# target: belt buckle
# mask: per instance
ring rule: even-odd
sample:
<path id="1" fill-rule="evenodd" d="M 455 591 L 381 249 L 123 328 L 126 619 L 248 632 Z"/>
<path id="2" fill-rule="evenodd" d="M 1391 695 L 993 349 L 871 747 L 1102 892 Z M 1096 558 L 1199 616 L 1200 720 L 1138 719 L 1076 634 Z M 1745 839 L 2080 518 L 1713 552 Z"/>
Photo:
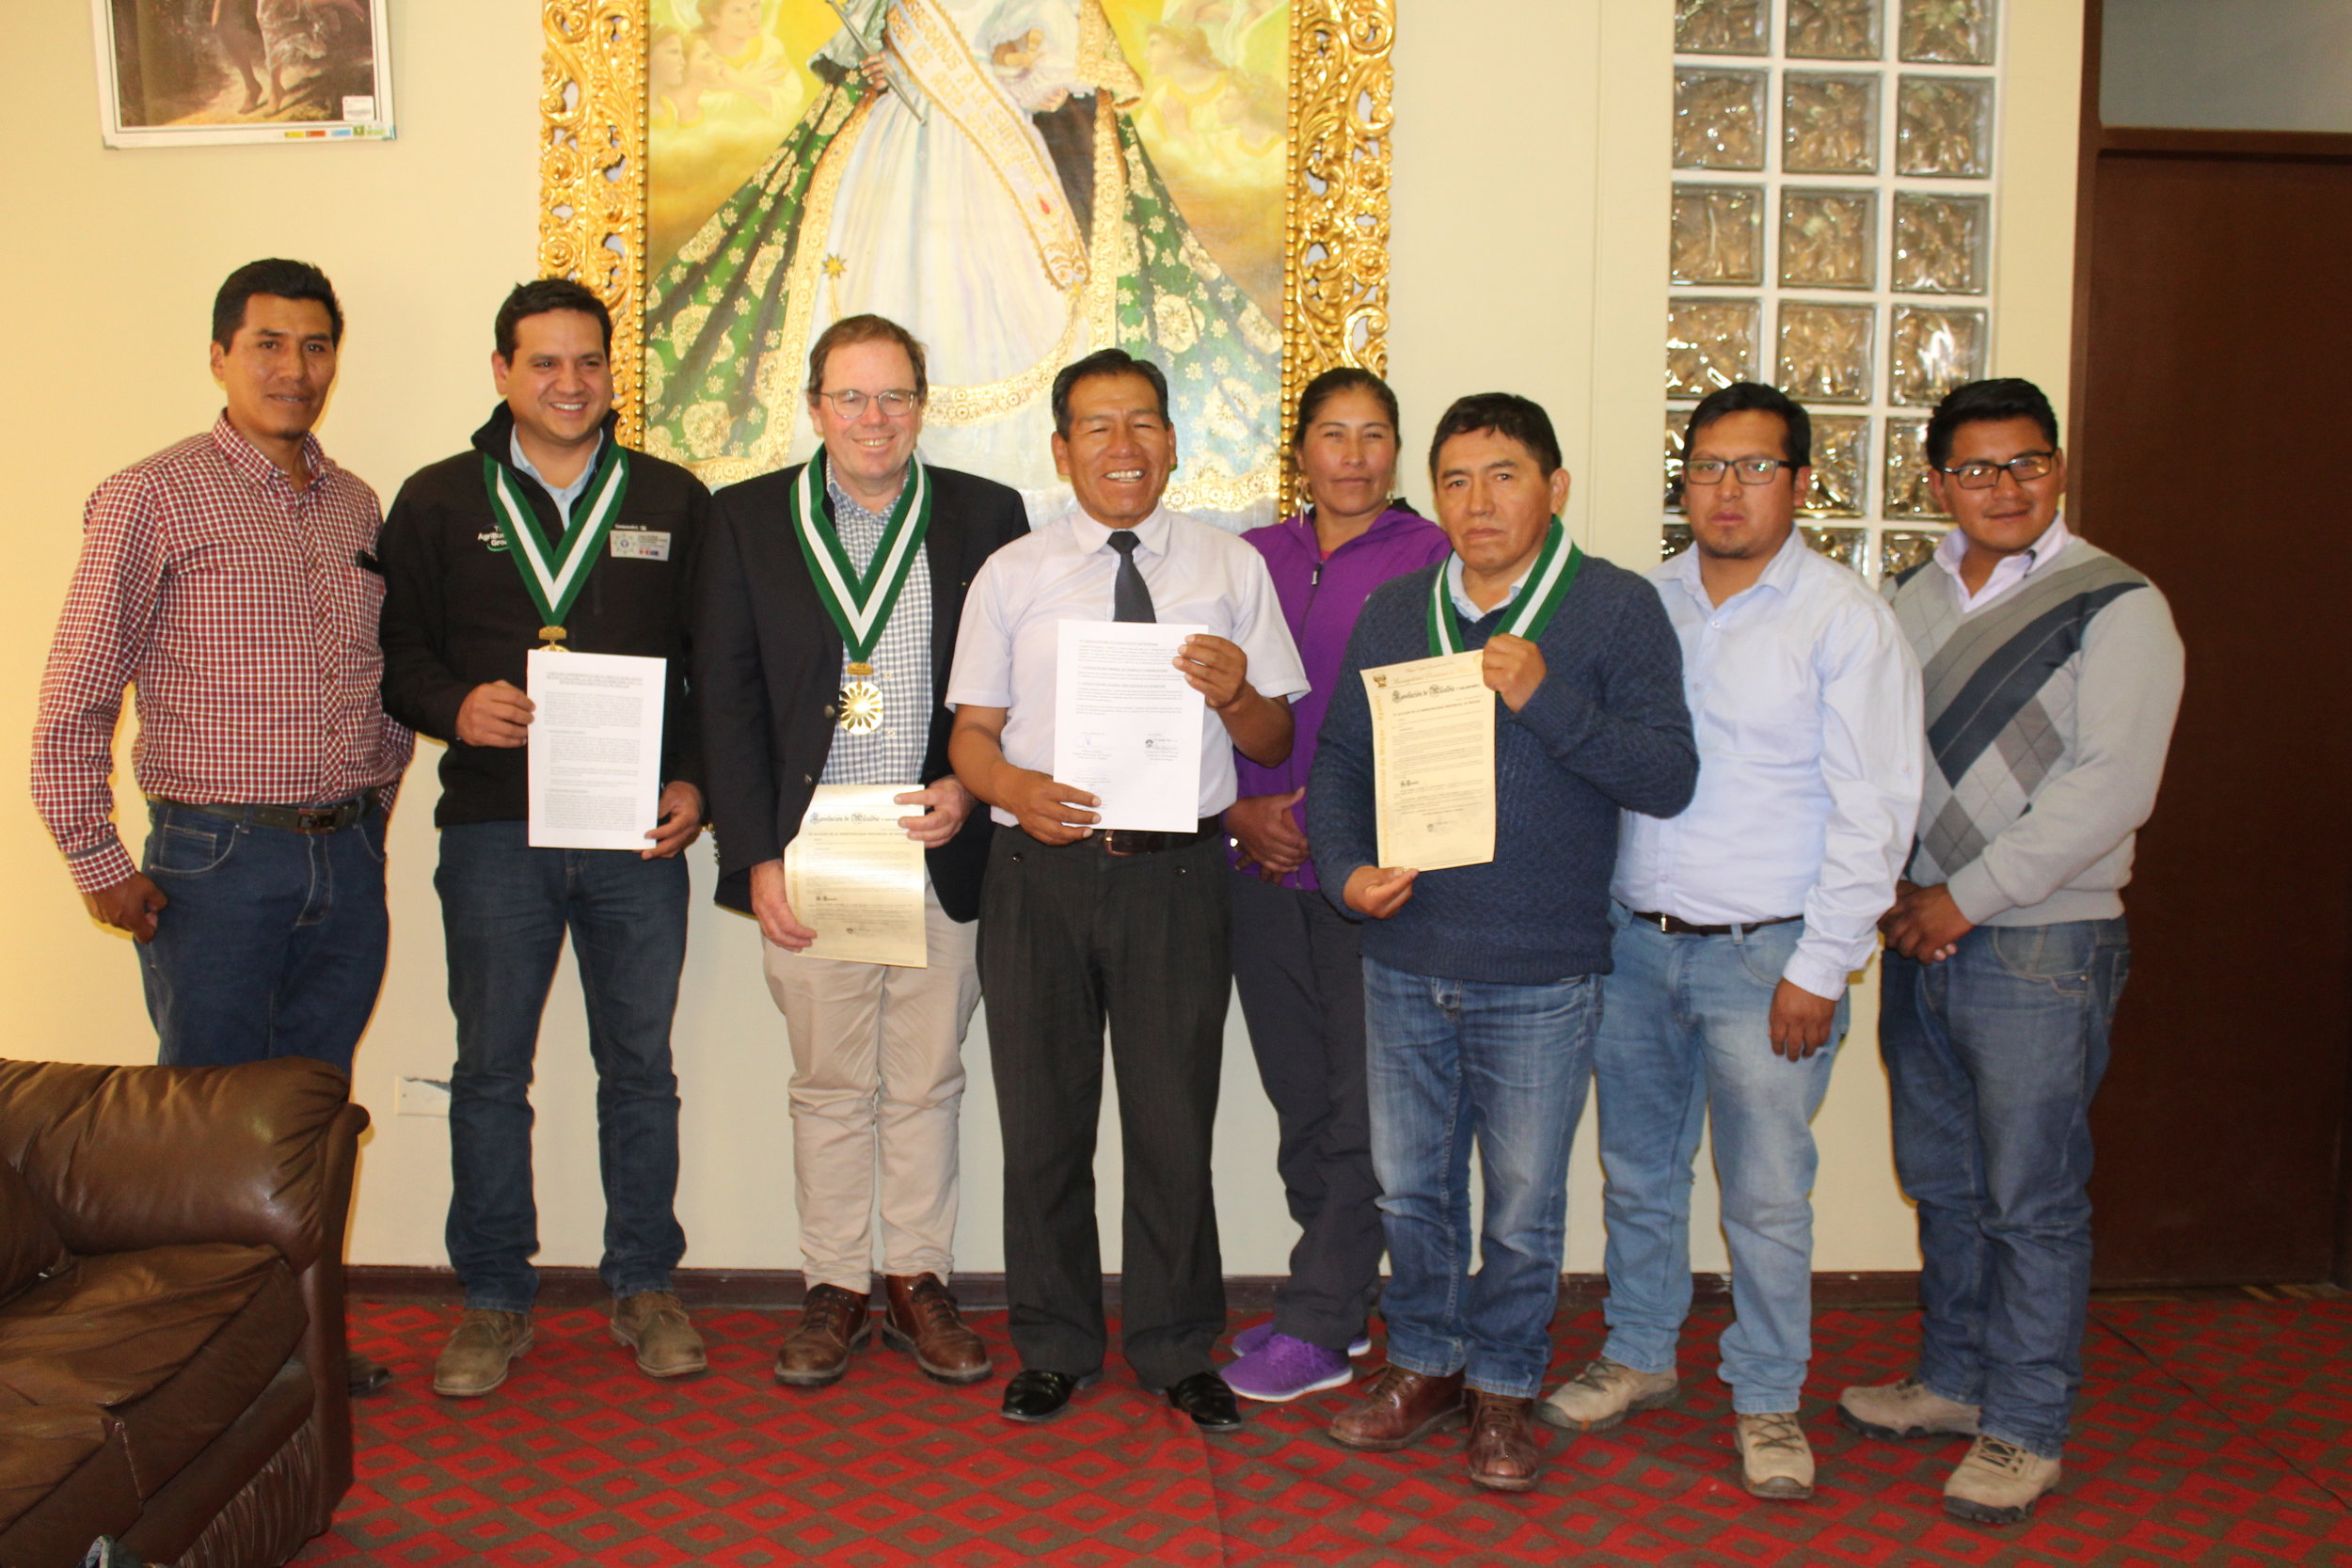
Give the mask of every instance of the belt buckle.
<path id="1" fill-rule="evenodd" d="M 1651 916 L 1661 934 L 1671 934 L 1674 917 L 1664 912 L 1656 912 Z"/>
<path id="2" fill-rule="evenodd" d="M 307 807 L 296 810 L 296 831 L 311 834 L 331 832 L 338 827 L 337 819 L 341 807 Z"/>

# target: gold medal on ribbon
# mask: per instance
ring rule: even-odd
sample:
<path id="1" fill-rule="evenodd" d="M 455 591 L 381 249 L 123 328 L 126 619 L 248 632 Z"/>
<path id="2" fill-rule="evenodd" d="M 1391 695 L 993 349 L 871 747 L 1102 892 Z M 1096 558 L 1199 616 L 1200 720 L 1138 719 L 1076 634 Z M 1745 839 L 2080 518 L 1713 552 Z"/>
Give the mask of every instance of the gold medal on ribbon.
<path id="1" fill-rule="evenodd" d="M 542 648 L 548 651 L 560 651 L 568 635 L 562 626 L 548 625 L 541 627 L 538 634 L 542 640 Z"/>
<path id="2" fill-rule="evenodd" d="M 862 575 L 851 562 L 823 508 L 825 452 L 819 448 L 787 493 L 788 513 L 815 589 L 841 639 L 845 659 L 835 718 L 843 733 L 863 736 L 878 731 L 884 721 L 883 693 L 873 678 L 872 656 L 917 556 L 930 523 L 930 504 L 927 472 L 919 460 L 914 462 L 866 570 Z"/>
<path id="3" fill-rule="evenodd" d="M 838 702 L 838 722 L 841 729 L 849 734 L 865 735 L 880 728 L 883 716 L 882 692 L 872 680 L 873 667 L 866 662 L 851 662 L 846 666 L 846 673 L 852 677 L 841 689 Z"/>

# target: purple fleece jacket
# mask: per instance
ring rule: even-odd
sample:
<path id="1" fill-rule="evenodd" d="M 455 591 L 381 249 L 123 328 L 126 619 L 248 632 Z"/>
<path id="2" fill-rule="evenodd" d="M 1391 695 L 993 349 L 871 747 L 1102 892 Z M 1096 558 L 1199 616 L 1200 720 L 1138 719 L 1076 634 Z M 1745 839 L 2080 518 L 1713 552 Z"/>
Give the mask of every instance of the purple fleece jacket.
<path id="1" fill-rule="evenodd" d="M 1240 797 L 1288 793 L 1304 785 L 1311 775 L 1319 735 L 1358 616 L 1373 591 L 1391 578 L 1445 559 L 1451 546 L 1437 525 L 1405 509 L 1391 506 L 1364 532 L 1324 559 L 1311 517 L 1304 514 L 1243 534 L 1264 557 L 1310 683 L 1310 690 L 1292 705 L 1295 736 L 1289 758 L 1279 767 L 1263 767 L 1235 752 Z M 1284 887 L 1311 892 L 1319 887 L 1311 860 L 1280 880 Z M 1304 832 L 1307 805 L 1302 800 L 1292 811 Z"/>

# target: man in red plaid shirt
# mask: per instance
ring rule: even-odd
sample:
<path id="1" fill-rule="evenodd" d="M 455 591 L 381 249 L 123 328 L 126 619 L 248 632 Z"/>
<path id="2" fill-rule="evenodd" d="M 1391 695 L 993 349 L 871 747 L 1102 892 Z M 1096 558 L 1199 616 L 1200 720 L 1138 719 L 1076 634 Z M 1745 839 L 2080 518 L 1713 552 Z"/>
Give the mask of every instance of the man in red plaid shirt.
<path id="1" fill-rule="evenodd" d="M 308 263 L 268 259 L 233 272 L 215 297 L 211 364 L 227 404 L 214 428 L 126 467 L 99 486 L 86 509 L 84 546 L 42 681 L 32 763 L 34 799 L 94 917 L 135 937 L 162 1062 L 199 1065 L 307 1054 L 347 1071 L 378 992 L 386 958 L 384 823 L 414 739 L 380 708 L 378 502 L 369 487 L 327 459 L 312 433 L 333 384 L 343 319 L 329 280 Z M 134 689 L 140 724 L 134 767 L 152 823 L 142 863 L 134 865 L 112 822 L 112 745 L 126 684 Z"/>

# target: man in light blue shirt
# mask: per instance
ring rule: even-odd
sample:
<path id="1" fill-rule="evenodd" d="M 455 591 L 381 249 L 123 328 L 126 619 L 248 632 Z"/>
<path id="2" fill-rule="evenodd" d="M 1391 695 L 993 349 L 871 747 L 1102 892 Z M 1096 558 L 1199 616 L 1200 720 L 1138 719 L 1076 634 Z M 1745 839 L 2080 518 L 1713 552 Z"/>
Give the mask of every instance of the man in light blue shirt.
<path id="1" fill-rule="evenodd" d="M 1817 1153 L 1810 1129 L 1848 1022 L 1847 976 L 1867 963 L 1912 834 L 1920 793 L 1921 676 L 1890 610 L 1856 574 L 1811 551 L 1793 523 L 1809 483 L 1810 419 L 1778 389 L 1744 382 L 1715 392 L 1693 410 L 1685 439 L 1685 484 L 1693 546 L 1650 574 L 1680 639 L 1701 770 L 1692 805 L 1670 819 L 1626 814 L 1613 889 L 1615 932 L 1595 1060 L 1607 1228 L 1608 1338 L 1600 1356 L 1542 1405 L 1544 1419 L 1569 1430 L 1595 1431 L 1677 1399 L 1676 1344 L 1692 1295 L 1688 1236 L 1692 1170 L 1704 1117 L 1711 1122 L 1737 1320 L 1722 1338 L 1722 1376 L 1731 1386 L 1744 1485 L 1758 1497 L 1804 1498 L 1813 1490 L 1814 1462 L 1796 1414 L 1809 1357 L 1811 1204 Z"/>

